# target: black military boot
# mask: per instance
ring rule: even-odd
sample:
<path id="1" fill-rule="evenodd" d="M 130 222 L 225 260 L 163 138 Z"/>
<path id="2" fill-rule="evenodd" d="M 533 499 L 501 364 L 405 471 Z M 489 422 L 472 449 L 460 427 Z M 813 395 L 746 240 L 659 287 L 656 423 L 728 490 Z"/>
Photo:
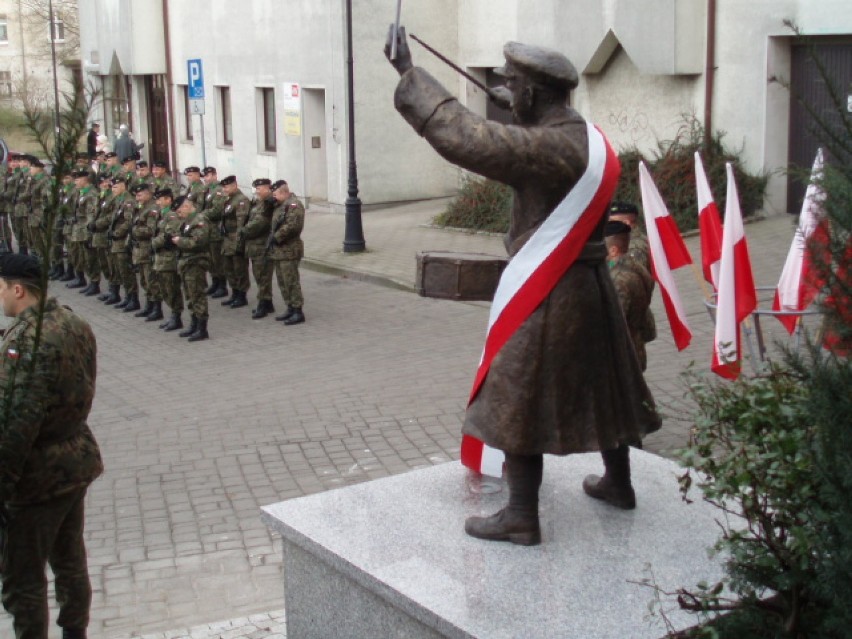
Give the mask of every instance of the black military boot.
<path id="1" fill-rule="evenodd" d="M 114 308 L 123 310 L 125 308 L 130 304 L 132 298 L 132 294 L 127 291 L 124 300 L 117 303 Z"/>
<path id="2" fill-rule="evenodd" d="M 236 289 L 232 289 L 230 297 L 227 299 L 222 301 L 221 304 L 223 306 L 230 306 L 235 300 L 237 298 L 238 292 Z M 227 288 L 224 289 L 227 291 Z"/>
<path id="3" fill-rule="evenodd" d="M 134 317 L 147 317 L 153 310 L 153 302 L 149 300 L 146 300 L 145 306 L 138 312 L 134 314 Z"/>
<path id="4" fill-rule="evenodd" d="M 84 295 L 88 294 L 88 293 L 91 289 L 94 283 L 90 281 L 85 287 L 77 291 L 79 294 Z"/>
<path id="5" fill-rule="evenodd" d="M 270 311 L 274 313 L 274 309 L 270 300 L 259 300 L 256 308 L 252 312 L 252 319 L 260 319 L 264 318 L 268 315 Z"/>
<path id="6" fill-rule="evenodd" d="M 85 294 L 87 296 L 94 296 L 100 294 L 101 292 L 99 284 L 99 280 L 94 282 L 91 282 L 89 287 Z"/>
<path id="7" fill-rule="evenodd" d="M 208 322 L 207 318 L 203 318 L 198 320 L 198 325 L 195 331 L 190 335 L 188 337 L 187 342 L 194 342 L 204 340 L 209 338 L 207 327 Z"/>
<path id="8" fill-rule="evenodd" d="M 188 337 L 195 333 L 198 328 L 199 322 L 197 316 L 191 313 L 191 319 L 190 326 L 185 330 L 179 333 L 179 337 L 183 338 Z"/>
<path id="9" fill-rule="evenodd" d="M 120 291 L 120 285 L 110 285 L 109 290 L 109 294 L 104 301 L 104 305 L 112 305 L 121 302 Z"/>
<path id="10" fill-rule="evenodd" d="M 605 468 L 604 476 L 588 475 L 584 480 L 582 485 L 585 493 L 593 498 L 605 501 L 616 507 L 627 510 L 636 509 L 636 500 L 630 477 L 629 446 L 623 444 L 617 448 L 601 452 Z"/>
<path id="11" fill-rule="evenodd" d="M 294 308 L 292 314 L 287 319 L 283 320 L 284 325 L 293 325 L 303 323 L 305 322 L 305 317 L 303 313 L 301 306 L 300 308 Z"/>
<path id="12" fill-rule="evenodd" d="M 172 314 L 168 322 L 160 326 L 164 331 L 169 332 L 179 329 L 183 328 L 182 318 L 180 313 L 172 313 Z"/>
<path id="13" fill-rule="evenodd" d="M 62 639 L 87 639 L 86 629 L 68 628 L 63 628 Z"/>
<path id="14" fill-rule="evenodd" d="M 65 282 L 69 282 L 76 279 L 77 276 L 73 267 L 69 265 L 65 271 L 62 276 L 59 277 L 58 281 Z"/>
<path id="15" fill-rule="evenodd" d="M 148 314 L 144 321 L 148 322 L 155 321 L 163 319 L 164 317 L 162 310 L 162 302 L 160 301 L 153 302 L 153 307 L 152 311 Z"/>
<path id="16" fill-rule="evenodd" d="M 243 307 L 249 305 L 246 296 L 246 291 L 237 291 L 234 300 L 231 304 L 231 308 L 238 308 Z"/>
<path id="17" fill-rule="evenodd" d="M 211 283 L 209 287 L 205 290 L 205 295 L 210 296 L 217 291 L 219 287 L 219 283 L 218 278 L 211 278 Z"/>
<path id="18" fill-rule="evenodd" d="M 112 296 L 112 285 L 108 285 L 107 290 L 103 293 L 97 296 L 98 301 L 104 302 Z"/>
<path id="19" fill-rule="evenodd" d="M 281 315 L 275 317 L 275 321 L 285 321 L 291 317 L 295 313 L 296 309 L 288 305 L 286 312 Z"/>
<path id="20" fill-rule="evenodd" d="M 52 275 L 49 276 L 49 279 L 55 281 L 60 280 L 63 275 L 64 277 L 65 271 L 63 263 L 59 263 L 54 266 Z"/>
<path id="21" fill-rule="evenodd" d="M 86 279 L 84 273 L 81 271 L 77 273 L 76 278 L 66 284 L 66 287 L 71 289 L 87 287 Z"/>
<path id="22" fill-rule="evenodd" d="M 542 479 L 543 463 L 543 455 L 516 455 L 506 453 L 506 472 L 509 491 L 509 501 L 506 507 L 490 517 L 469 517 L 465 523 L 465 532 L 470 536 L 486 540 L 509 541 L 516 544 L 529 546 L 539 544 L 541 540 L 540 526 L 538 515 L 538 494 Z"/>
<path id="23" fill-rule="evenodd" d="M 138 296 L 138 293 L 135 293 L 128 295 L 128 304 L 121 310 L 126 313 L 136 311 L 138 311 L 141 307 Z"/>
<path id="24" fill-rule="evenodd" d="M 218 288 L 211 294 L 211 298 L 217 299 L 228 296 L 227 280 L 224 278 L 218 278 Z"/>

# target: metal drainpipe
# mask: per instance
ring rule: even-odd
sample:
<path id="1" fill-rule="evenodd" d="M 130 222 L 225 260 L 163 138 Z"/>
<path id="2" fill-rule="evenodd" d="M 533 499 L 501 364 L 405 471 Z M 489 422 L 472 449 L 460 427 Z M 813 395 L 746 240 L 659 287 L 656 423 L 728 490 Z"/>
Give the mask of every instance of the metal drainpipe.
<path id="1" fill-rule="evenodd" d="M 713 133 L 712 106 L 714 91 L 715 61 L 716 15 L 716 0 L 708 0 L 707 7 L 707 31 L 705 81 L 704 135 L 704 146 L 705 150 L 709 149 L 712 139 Z"/>
<path id="2" fill-rule="evenodd" d="M 174 178 L 176 167 L 176 156 L 174 110 L 174 86 L 172 76 L 172 70 L 169 23 L 168 0 L 162 0 L 164 31 L 164 40 L 166 63 L 166 90 L 167 96 L 166 103 L 168 111 L 167 123 L 168 127 L 169 168 Z"/>

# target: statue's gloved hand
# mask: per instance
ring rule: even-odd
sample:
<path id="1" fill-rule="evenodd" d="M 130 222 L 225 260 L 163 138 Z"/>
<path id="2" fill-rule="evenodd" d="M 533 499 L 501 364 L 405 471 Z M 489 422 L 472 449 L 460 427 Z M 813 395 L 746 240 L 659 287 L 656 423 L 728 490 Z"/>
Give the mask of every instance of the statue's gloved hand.
<path id="1" fill-rule="evenodd" d="M 396 58 L 391 60 L 391 49 L 394 27 L 392 23 L 389 28 L 386 43 L 384 49 L 385 54 L 391 64 L 398 72 L 401 75 L 413 67 L 411 53 L 407 43 L 405 28 L 400 26 L 397 36 L 397 45 Z"/>
<path id="2" fill-rule="evenodd" d="M 507 109 L 511 109 L 513 96 L 511 91 L 505 86 L 499 86 L 489 89 L 489 96 L 494 104 L 501 108 Z"/>

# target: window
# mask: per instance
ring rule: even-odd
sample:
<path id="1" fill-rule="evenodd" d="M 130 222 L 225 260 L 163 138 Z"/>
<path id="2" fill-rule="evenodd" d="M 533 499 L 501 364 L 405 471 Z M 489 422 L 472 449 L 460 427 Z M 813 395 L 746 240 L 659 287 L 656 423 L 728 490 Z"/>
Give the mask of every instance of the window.
<path id="1" fill-rule="evenodd" d="M 59 43 L 65 41 L 65 32 L 64 21 L 58 18 L 54 18 L 52 31 L 51 35 L 53 42 Z"/>
<path id="2" fill-rule="evenodd" d="M 191 110 L 191 104 L 189 96 L 188 85 L 181 85 L 184 107 L 184 139 L 187 141 L 193 141 L 192 115 Z"/>
<path id="3" fill-rule="evenodd" d="M 230 91 L 230 87 L 218 87 L 220 112 L 220 118 L 221 144 L 228 147 L 233 146 L 233 140 L 232 117 Z"/>
<path id="4" fill-rule="evenodd" d="M 0 15 L 0 44 L 8 44 L 8 31 L 7 20 L 6 15 Z"/>
<path id="5" fill-rule="evenodd" d="M 265 151 L 275 152 L 277 140 L 276 135 L 275 100 L 275 94 L 273 88 L 260 88 L 262 109 L 263 139 L 263 147 Z"/>
<path id="6" fill-rule="evenodd" d="M 0 71 L 0 98 L 9 98 L 13 96 L 12 86 L 11 71 Z"/>

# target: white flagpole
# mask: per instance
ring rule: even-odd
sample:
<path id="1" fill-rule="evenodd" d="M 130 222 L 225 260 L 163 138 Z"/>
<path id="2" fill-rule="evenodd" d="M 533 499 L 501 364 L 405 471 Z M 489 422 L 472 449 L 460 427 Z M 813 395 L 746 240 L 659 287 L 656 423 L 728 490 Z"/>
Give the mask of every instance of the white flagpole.
<path id="1" fill-rule="evenodd" d="M 391 46 L 391 50 L 390 59 L 395 60 L 397 56 L 397 43 L 399 31 L 400 24 L 401 8 L 401 4 L 402 0 L 397 0 L 396 14 L 395 19 L 393 31 L 393 36 Z"/>

